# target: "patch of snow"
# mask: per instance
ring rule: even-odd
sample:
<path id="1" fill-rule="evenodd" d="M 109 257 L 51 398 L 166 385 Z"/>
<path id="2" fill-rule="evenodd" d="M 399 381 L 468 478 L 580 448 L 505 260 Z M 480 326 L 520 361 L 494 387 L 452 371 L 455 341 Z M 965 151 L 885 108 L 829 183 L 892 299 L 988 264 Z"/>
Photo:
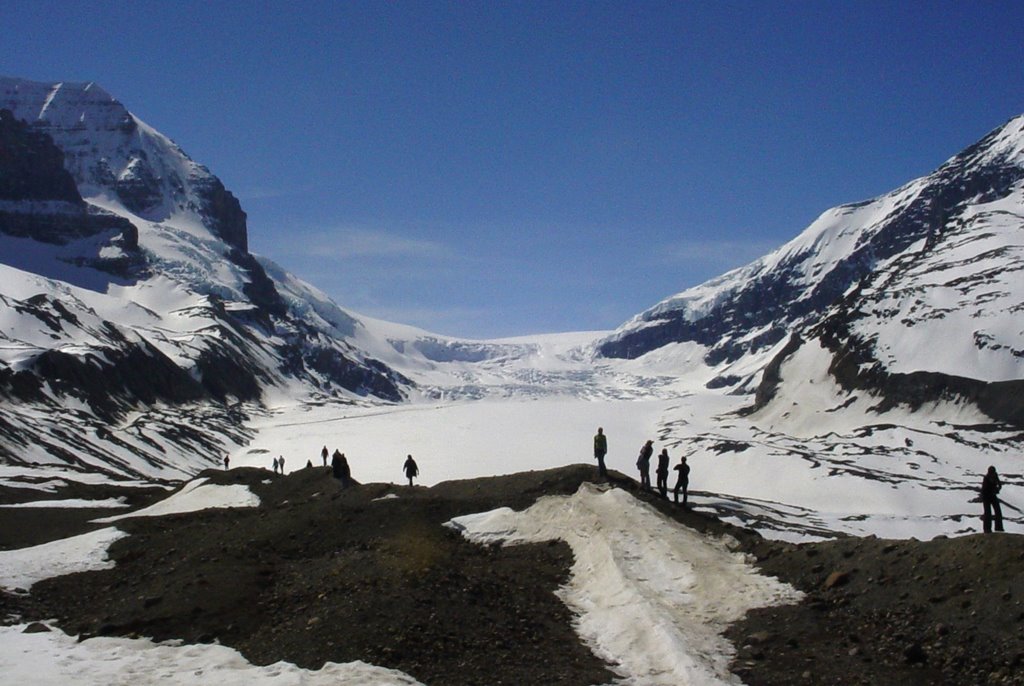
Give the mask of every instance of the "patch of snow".
<path id="1" fill-rule="evenodd" d="M 251 664 L 237 650 L 214 644 L 187 645 L 176 642 L 156 643 L 147 639 L 97 637 L 81 641 L 58 630 L 28 634 L 22 633 L 26 625 L 0 627 L 0 672 L 5 683 L 39 686 L 64 686 L 72 683 L 78 686 L 150 686 L 155 684 L 198 686 L 415 686 L 419 682 L 401 672 L 374 666 L 358 661 L 341 664 L 329 662 L 317 670 L 307 670 L 285 662 L 259 666 Z"/>
<path id="2" fill-rule="evenodd" d="M 582 638 L 623 677 L 622 684 L 711 686 L 736 682 L 728 668 L 734 649 L 720 634 L 749 609 L 800 600 L 802 594 L 778 580 L 758 574 L 743 555 L 730 551 L 728 541 L 708 538 L 679 524 L 620 489 L 605 490 L 586 483 L 572 496 L 545 496 L 524 512 L 516 512 L 506 508 L 453 519 L 449 524 L 478 543 L 502 542 L 510 544 L 562 539 L 571 546 L 575 558 L 570 581 L 558 594 L 579 617 L 576 627 Z"/>
<path id="3" fill-rule="evenodd" d="M 226 485 L 207 484 L 205 477 L 188 482 L 181 490 L 146 508 L 125 514 L 93 520 L 98 523 L 109 523 L 128 518 L 160 516 L 197 511 L 202 509 L 244 507 L 257 507 L 260 502 L 259 497 L 250 491 L 248 487 L 243 485 Z"/>
<path id="4" fill-rule="evenodd" d="M 126 500 L 123 496 L 119 498 L 109 498 L 100 500 L 92 499 L 74 499 L 44 500 L 11 504 L 0 505 L 0 507 L 9 508 L 116 508 L 127 507 Z"/>
<path id="5" fill-rule="evenodd" d="M 107 569 L 115 565 L 107 556 L 107 550 L 112 543 L 128 535 L 112 526 L 76 536 L 31 547 L 0 552 L 0 585 L 10 589 L 23 588 L 28 589 L 35 583 L 44 579 L 79 572 Z M 32 683 L 32 679 L 20 683 Z"/>

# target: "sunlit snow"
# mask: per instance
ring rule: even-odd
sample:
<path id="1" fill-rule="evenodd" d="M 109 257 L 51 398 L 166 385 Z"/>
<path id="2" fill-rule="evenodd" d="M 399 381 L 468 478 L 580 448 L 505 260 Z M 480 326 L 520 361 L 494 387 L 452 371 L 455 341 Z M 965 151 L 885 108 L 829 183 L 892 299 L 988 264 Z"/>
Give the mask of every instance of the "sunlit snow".
<path id="1" fill-rule="evenodd" d="M 255 507 L 259 505 L 259 498 L 244 485 L 220 485 L 207 483 L 205 477 L 188 482 L 181 490 L 150 506 L 133 512 L 92 520 L 98 523 L 109 523 L 132 517 L 149 517 L 188 512 L 212 508 Z"/>
<path id="2" fill-rule="evenodd" d="M 482 543 L 503 542 L 510 544 L 558 539 L 568 542 L 574 554 L 572 577 L 559 594 L 578 617 L 576 628 L 585 641 L 624 678 L 620 683 L 673 686 L 680 683 L 695 686 L 736 683 L 728 668 L 734 649 L 720 634 L 728 624 L 741 618 L 748 609 L 798 600 L 801 594 L 778 580 L 758 574 L 741 554 L 729 551 L 729 541 L 711 539 L 675 522 L 620 489 L 607 489 L 585 484 L 572 496 L 546 496 L 521 513 L 506 508 L 454 519 L 450 524 L 471 540 Z"/>

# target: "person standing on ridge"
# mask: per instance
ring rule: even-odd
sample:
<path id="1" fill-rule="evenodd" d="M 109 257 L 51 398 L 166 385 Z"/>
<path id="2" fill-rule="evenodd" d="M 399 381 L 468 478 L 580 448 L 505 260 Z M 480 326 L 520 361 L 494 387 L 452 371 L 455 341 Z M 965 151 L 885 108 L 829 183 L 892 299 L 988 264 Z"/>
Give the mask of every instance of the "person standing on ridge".
<path id="1" fill-rule="evenodd" d="M 323 466 L 326 467 L 328 462 L 328 457 L 329 453 L 326 445 L 324 445 L 321 452 Z"/>
<path id="2" fill-rule="evenodd" d="M 342 479 L 341 454 L 339 450 L 335 449 L 332 456 L 331 464 L 333 477 L 340 480 Z"/>
<path id="3" fill-rule="evenodd" d="M 407 458 L 403 466 L 403 470 L 409 482 L 409 486 L 413 486 L 413 478 L 419 474 L 418 466 L 410 453 Z"/>
<path id="4" fill-rule="evenodd" d="M 679 505 L 679 496 L 681 490 L 683 497 L 682 505 L 684 510 L 687 509 L 688 485 L 690 469 L 685 456 L 681 456 L 679 464 L 674 467 L 674 470 L 678 472 L 677 481 L 674 488 L 674 502 Z"/>
<path id="5" fill-rule="evenodd" d="M 229 469 L 229 455 L 225 454 L 223 459 L 224 469 L 227 470 Z"/>
<path id="6" fill-rule="evenodd" d="M 279 469 L 279 466 L 278 459 L 275 457 L 272 462 L 273 464 L 273 470 L 275 474 L 277 474 Z"/>
<path id="7" fill-rule="evenodd" d="M 640 472 L 641 488 L 645 490 L 651 490 L 651 484 L 649 472 L 650 470 L 650 461 L 653 454 L 653 441 L 648 439 L 641 449 L 636 465 Z"/>
<path id="8" fill-rule="evenodd" d="M 350 467 L 344 454 L 336 449 L 333 454 L 332 459 L 332 475 L 341 482 L 343 489 L 351 484 L 351 476 Z"/>
<path id="9" fill-rule="evenodd" d="M 605 463 L 605 457 L 607 453 L 607 440 L 606 436 L 603 432 L 603 428 L 599 427 L 593 440 L 594 444 L 594 456 L 598 463 L 599 476 L 603 477 L 607 477 L 607 471 Z"/>
<path id="10" fill-rule="evenodd" d="M 988 533 L 992 532 L 993 512 L 996 532 L 1004 532 L 1000 501 L 998 497 L 1001 486 L 1001 482 L 994 466 L 990 466 L 982 481 L 981 492 L 981 497 L 983 505 L 983 532 Z"/>
<path id="11" fill-rule="evenodd" d="M 663 449 L 658 457 L 658 463 L 656 468 L 657 488 L 663 498 L 667 499 L 668 488 L 667 483 L 670 458 L 667 449 Z"/>

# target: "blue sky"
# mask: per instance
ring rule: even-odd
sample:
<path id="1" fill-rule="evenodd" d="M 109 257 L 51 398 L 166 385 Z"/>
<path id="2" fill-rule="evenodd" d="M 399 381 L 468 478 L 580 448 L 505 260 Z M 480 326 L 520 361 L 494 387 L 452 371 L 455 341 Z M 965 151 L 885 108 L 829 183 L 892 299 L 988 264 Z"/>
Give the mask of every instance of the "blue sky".
<path id="1" fill-rule="evenodd" d="M 0 73 L 43 81 L 95 81 L 220 177 L 249 214 L 250 246 L 358 312 L 468 338 L 612 328 L 664 298 L 753 259 L 794 237 L 828 207 L 878 195 L 930 170 L 1024 109 L 1024 3 L 1016 2 L 335 2 L 64 2 L 0 0 L 6 30 L 0 49 Z"/>

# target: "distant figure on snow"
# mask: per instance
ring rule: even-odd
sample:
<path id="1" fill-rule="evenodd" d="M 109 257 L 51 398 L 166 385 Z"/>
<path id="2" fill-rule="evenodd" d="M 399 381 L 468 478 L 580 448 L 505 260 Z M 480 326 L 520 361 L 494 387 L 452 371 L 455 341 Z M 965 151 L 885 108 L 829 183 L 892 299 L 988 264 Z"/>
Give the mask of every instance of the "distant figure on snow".
<path id="1" fill-rule="evenodd" d="M 279 470 L 279 463 L 277 458 L 275 457 L 273 460 L 273 470 L 275 474 L 277 474 Z"/>
<path id="2" fill-rule="evenodd" d="M 279 464 L 280 472 L 283 475 L 285 472 L 285 459 L 283 456 L 279 456 L 278 460 Z"/>
<path id="3" fill-rule="evenodd" d="M 607 477 L 607 471 L 605 463 L 605 457 L 607 453 L 607 440 L 606 436 L 603 432 L 603 428 L 599 427 L 593 440 L 594 444 L 594 456 L 598 463 L 599 476 L 603 477 Z"/>
<path id="4" fill-rule="evenodd" d="M 309 469 L 313 468 L 313 464 L 311 460 L 308 459 L 307 462 L 306 468 Z"/>
<path id="5" fill-rule="evenodd" d="M 223 460 L 224 468 L 225 470 L 229 469 L 229 456 L 225 453 Z"/>
<path id="6" fill-rule="evenodd" d="M 992 530 L 993 512 L 996 532 L 1004 532 L 1000 502 L 997 495 L 1001 489 L 1001 482 L 994 466 L 990 466 L 982 481 L 981 492 L 981 497 L 983 505 L 983 531 L 989 534 Z"/>
<path id="7" fill-rule="evenodd" d="M 328 459 L 328 455 L 329 455 L 327 446 L 325 445 L 322 449 L 321 454 L 324 468 L 327 466 Z"/>
<path id="8" fill-rule="evenodd" d="M 678 465 L 674 466 L 674 470 L 678 472 L 677 479 L 674 489 L 674 501 L 678 505 L 680 491 L 682 491 L 683 497 L 682 505 L 684 510 L 687 509 L 688 487 L 690 469 L 685 456 L 682 456 Z"/>
<path id="9" fill-rule="evenodd" d="M 349 486 L 351 482 L 351 474 L 349 465 L 346 457 L 336 449 L 333 454 L 332 459 L 332 475 L 339 480 L 343 488 Z"/>
<path id="10" fill-rule="evenodd" d="M 413 486 L 413 478 L 418 476 L 419 472 L 417 464 L 410 453 L 407 458 L 403 466 L 403 470 L 409 482 L 409 486 Z"/>
<path id="11" fill-rule="evenodd" d="M 658 457 L 658 462 L 656 470 L 657 484 L 657 488 L 663 498 L 667 499 L 668 488 L 667 483 L 670 459 L 667 449 L 663 449 Z"/>
<path id="12" fill-rule="evenodd" d="M 648 439 L 641 449 L 636 465 L 640 471 L 641 483 L 641 488 L 647 490 L 651 490 L 650 474 L 649 476 L 651 458 L 653 454 L 653 441 Z"/>

